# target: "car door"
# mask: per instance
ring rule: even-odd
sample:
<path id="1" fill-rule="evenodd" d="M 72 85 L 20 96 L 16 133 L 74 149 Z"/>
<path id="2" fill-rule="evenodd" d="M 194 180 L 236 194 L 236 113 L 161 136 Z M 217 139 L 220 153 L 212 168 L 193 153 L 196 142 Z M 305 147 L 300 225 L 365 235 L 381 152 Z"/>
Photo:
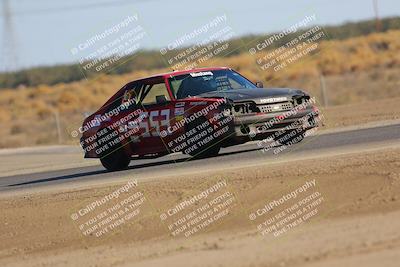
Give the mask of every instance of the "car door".
<path id="1" fill-rule="evenodd" d="M 143 109 L 142 119 L 138 122 L 140 130 L 140 135 L 138 140 L 132 142 L 132 149 L 135 154 L 143 155 L 145 154 L 166 152 L 167 148 L 164 140 L 161 135 L 161 131 L 166 131 L 170 126 L 172 118 L 172 108 L 173 102 L 171 101 L 171 97 L 167 89 L 163 80 L 154 80 L 152 81 L 144 82 L 139 95 L 139 106 Z"/>

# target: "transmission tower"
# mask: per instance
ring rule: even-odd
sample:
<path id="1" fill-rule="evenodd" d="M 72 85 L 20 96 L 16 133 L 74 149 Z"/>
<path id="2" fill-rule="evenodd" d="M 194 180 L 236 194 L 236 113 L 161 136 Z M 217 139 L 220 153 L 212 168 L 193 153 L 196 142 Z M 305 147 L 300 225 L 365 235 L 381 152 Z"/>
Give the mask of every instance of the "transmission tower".
<path id="1" fill-rule="evenodd" d="M 2 40 L 2 58 L 0 67 L 2 72 L 16 70 L 17 66 L 17 58 L 16 47 L 17 43 L 16 42 L 15 33 L 12 20 L 12 15 L 9 3 L 9 0 L 2 0 L 3 33 Z"/>

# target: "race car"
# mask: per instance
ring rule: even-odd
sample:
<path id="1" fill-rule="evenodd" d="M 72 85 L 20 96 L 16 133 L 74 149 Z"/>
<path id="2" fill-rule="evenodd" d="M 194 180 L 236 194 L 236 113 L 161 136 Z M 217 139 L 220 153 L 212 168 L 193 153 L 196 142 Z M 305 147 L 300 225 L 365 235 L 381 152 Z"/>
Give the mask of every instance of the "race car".
<path id="1" fill-rule="evenodd" d="M 264 88 L 261 82 L 254 83 L 230 68 L 222 67 L 213 67 L 169 72 L 129 82 L 117 92 L 98 110 L 86 118 L 79 130 L 82 134 L 80 142 L 85 154 L 85 158 L 99 158 L 102 164 L 108 170 L 113 171 L 126 169 L 133 157 L 159 157 L 171 153 L 181 152 L 196 158 L 216 156 L 221 148 L 240 144 L 254 140 L 274 140 L 283 145 L 291 145 L 302 140 L 307 130 L 317 127 L 319 112 L 309 94 L 301 90 L 284 88 Z"/>

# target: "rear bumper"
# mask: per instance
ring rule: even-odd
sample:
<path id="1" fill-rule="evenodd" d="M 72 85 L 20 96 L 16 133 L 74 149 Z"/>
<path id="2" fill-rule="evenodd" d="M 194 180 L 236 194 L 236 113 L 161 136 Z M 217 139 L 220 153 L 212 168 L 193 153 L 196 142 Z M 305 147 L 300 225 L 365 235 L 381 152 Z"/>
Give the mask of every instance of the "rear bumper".
<path id="1" fill-rule="evenodd" d="M 305 109 L 298 111 L 294 114 L 288 115 L 284 112 L 266 113 L 259 114 L 245 115 L 239 116 L 234 118 L 234 122 L 235 134 L 238 137 L 259 135 L 262 134 L 264 135 L 270 133 L 287 130 L 303 128 L 305 130 L 311 129 L 318 126 L 319 122 L 318 115 L 319 117 L 319 112 L 317 108 L 312 106 Z"/>

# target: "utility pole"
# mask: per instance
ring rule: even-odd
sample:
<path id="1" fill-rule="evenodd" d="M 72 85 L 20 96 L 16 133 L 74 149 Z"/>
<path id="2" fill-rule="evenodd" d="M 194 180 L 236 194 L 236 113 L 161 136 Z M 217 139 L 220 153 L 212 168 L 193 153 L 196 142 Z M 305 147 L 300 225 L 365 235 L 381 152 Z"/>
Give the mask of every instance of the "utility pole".
<path id="1" fill-rule="evenodd" d="M 54 113 L 56 125 L 57 134 L 58 138 L 58 143 L 61 144 L 62 142 L 61 128 L 60 121 L 59 112 L 57 109 Z"/>
<path id="2" fill-rule="evenodd" d="M 9 0 L 2 0 L 2 13 L 3 21 L 2 52 L 3 50 L 1 57 L 3 62 L 0 70 L 1 72 L 8 71 L 16 70 L 17 66 L 17 62 L 16 43 L 15 33 L 12 20 L 12 15 Z"/>
<path id="3" fill-rule="evenodd" d="M 378 0 L 373 0 L 373 5 L 376 21 L 376 32 L 380 32 L 382 29 L 382 24 L 380 19 L 379 16 Z"/>
<path id="4" fill-rule="evenodd" d="M 323 106 L 326 107 L 329 105 L 328 100 L 326 85 L 325 78 L 323 74 L 321 72 L 320 77 L 320 87 L 322 100 L 323 102 Z"/>

